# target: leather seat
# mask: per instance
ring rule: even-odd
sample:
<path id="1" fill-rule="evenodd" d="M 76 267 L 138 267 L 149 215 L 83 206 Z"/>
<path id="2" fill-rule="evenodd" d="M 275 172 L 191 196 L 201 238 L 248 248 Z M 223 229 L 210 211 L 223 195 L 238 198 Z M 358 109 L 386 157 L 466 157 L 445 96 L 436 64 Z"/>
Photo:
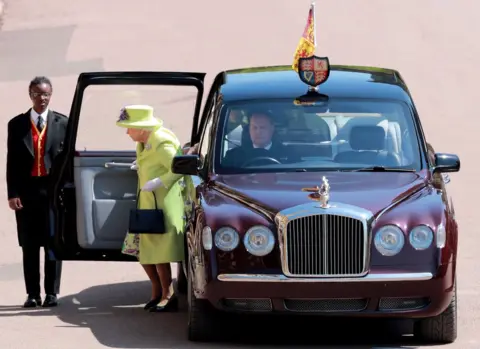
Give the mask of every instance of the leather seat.
<path id="1" fill-rule="evenodd" d="M 334 161 L 340 163 L 370 165 L 375 165 L 393 167 L 400 166 L 401 163 L 400 158 L 397 153 L 386 151 L 386 132 L 384 128 L 380 126 L 371 126 L 363 125 L 361 126 L 356 126 L 351 128 L 349 143 L 351 150 L 339 153 L 335 156 Z"/>

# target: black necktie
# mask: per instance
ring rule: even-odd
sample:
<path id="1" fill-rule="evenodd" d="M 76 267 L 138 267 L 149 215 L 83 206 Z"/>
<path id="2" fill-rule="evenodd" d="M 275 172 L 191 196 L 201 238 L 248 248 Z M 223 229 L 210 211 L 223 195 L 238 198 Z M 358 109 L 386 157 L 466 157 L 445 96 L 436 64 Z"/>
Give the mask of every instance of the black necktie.
<path id="1" fill-rule="evenodd" d="M 36 126 L 39 132 L 42 132 L 43 128 L 43 120 L 41 116 L 39 115 L 38 117 L 37 124 Z"/>

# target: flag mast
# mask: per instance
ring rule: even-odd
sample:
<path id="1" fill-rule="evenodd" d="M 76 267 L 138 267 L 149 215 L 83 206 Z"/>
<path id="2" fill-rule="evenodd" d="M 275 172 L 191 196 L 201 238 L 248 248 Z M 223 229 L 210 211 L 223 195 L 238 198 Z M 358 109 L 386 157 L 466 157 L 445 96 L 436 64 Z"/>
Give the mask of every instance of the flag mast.
<path id="1" fill-rule="evenodd" d="M 316 0 L 312 0 L 311 4 L 313 13 L 313 29 L 314 41 L 314 45 L 315 49 L 317 47 L 316 30 Z"/>

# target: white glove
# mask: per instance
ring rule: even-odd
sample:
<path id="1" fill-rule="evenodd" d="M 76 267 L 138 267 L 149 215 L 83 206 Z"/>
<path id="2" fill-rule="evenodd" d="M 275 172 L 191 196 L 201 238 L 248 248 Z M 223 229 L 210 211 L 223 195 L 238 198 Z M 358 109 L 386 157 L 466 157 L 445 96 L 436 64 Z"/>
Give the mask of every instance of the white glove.
<path id="1" fill-rule="evenodd" d="M 146 191 L 150 192 L 153 191 L 163 185 L 162 181 L 158 177 L 151 180 L 150 180 L 142 187 L 142 191 Z"/>
<path id="2" fill-rule="evenodd" d="M 136 160 L 131 164 L 133 165 L 129 168 L 132 170 L 138 170 L 138 166 Z"/>

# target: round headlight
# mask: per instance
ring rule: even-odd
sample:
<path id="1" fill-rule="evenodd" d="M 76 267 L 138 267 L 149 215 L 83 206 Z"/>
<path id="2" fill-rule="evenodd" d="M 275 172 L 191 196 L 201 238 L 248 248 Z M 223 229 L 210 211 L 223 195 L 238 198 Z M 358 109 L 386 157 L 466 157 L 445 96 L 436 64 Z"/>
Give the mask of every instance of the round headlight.
<path id="1" fill-rule="evenodd" d="M 403 247 L 405 238 L 403 232 L 397 227 L 392 225 L 388 225 L 383 227 L 378 230 L 375 236 L 374 243 L 376 248 L 382 255 L 387 256 L 393 256 L 399 253 Z"/>
<path id="2" fill-rule="evenodd" d="M 409 241 L 412 247 L 418 250 L 423 250 L 429 248 L 433 241 L 433 232 L 428 226 L 422 225 L 414 227 L 411 231 L 409 235 Z"/>
<path id="3" fill-rule="evenodd" d="M 249 229 L 246 233 L 244 237 L 244 244 L 248 252 L 254 255 L 259 257 L 264 256 L 268 254 L 273 250 L 275 243 L 274 236 L 270 229 L 264 226 L 254 226 Z"/>
<path id="4" fill-rule="evenodd" d="M 209 226 L 205 226 L 202 231 L 202 243 L 205 250 L 211 250 L 212 248 L 212 235 L 211 230 Z"/>
<path id="5" fill-rule="evenodd" d="M 237 247 L 239 243 L 239 236 L 237 232 L 233 228 L 227 227 L 222 227 L 216 232 L 215 237 L 215 246 L 221 250 L 226 252 L 231 251 Z"/>

